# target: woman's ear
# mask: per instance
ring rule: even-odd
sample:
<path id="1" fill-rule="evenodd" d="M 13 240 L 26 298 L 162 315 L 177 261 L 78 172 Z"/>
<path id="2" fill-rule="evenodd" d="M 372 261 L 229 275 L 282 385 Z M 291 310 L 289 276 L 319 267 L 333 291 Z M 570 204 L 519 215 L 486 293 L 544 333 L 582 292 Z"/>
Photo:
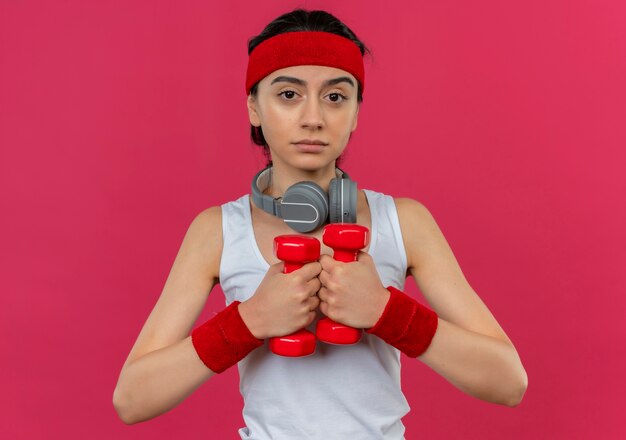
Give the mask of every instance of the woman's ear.
<path id="1" fill-rule="evenodd" d="M 250 123 L 257 128 L 261 126 L 260 118 L 258 112 L 257 105 L 257 101 L 255 97 L 251 94 L 249 94 L 247 100 L 247 105 Z"/>

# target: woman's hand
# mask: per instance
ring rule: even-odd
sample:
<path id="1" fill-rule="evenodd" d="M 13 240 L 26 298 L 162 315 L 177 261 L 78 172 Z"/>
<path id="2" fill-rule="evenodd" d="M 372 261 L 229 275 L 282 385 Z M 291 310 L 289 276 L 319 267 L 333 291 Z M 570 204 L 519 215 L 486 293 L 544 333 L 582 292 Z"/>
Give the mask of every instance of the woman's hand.
<path id="1" fill-rule="evenodd" d="M 374 326 L 382 314 L 389 298 L 390 293 L 382 284 L 372 257 L 367 253 L 360 251 L 356 262 L 345 263 L 334 260 L 330 255 L 321 255 L 319 261 L 323 269 L 319 275 L 322 286 L 319 291 L 318 295 L 321 301 L 320 310 L 331 319 L 342 324 L 357 328 L 370 328 Z"/>
<path id="2" fill-rule="evenodd" d="M 254 336 L 260 339 L 288 335 L 307 326 L 312 323 L 316 315 L 315 311 L 319 304 L 319 299 L 316 294 L 321 286 L 318 277 L 322 267 L 317 261 L 306 264 L 299 269 L 287 274 L 282 273 L 284 266 L 283 262 L 272 265 L 252 297 L 239 305 L 239 311 L 242 318 Z"/>

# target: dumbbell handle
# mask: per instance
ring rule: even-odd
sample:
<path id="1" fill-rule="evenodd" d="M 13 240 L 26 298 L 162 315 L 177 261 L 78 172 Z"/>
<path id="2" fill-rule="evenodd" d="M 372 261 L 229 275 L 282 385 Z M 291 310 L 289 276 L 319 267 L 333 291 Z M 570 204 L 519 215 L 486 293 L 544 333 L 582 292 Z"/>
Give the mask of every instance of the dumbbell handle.
<path id="1" fill-rule="evenodd" d="M 301 263 L 285 261 L 284 262 L 284 266 L 283 273 L 287 274 L 301 268 L 304 265 Z"/>
<path id="2" fill-rule="evenodd" d="M 338 248 L 334 250 L 333 258 L 338 261 L 346 263 L 353 262 L 357 261 L 358 257 L 358 250 L 356 251 L 348 249 L 347 250 L 343 249 L 338 249 Z"/>

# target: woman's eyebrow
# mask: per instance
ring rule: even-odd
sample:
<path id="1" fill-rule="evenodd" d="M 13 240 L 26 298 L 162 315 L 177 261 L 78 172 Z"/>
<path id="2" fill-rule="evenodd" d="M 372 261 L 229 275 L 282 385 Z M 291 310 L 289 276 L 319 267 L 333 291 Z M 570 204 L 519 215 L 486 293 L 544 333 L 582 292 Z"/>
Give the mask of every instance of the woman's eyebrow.
<path id="1" fill-rule="evenodd" d="M 301 79 L 293 77 L 287 76 L 279 76 L 272 80 L 271 85 L 278 82 L 286 82 L 295 84 L 303 86 L 307 86 L 307 82 Z M 337 84 L 343 82 L 349 83 L 354 88 L 354 82 L 348 77 L 344 76 L 327 80 L 322 84 L 324 87 Z"/>

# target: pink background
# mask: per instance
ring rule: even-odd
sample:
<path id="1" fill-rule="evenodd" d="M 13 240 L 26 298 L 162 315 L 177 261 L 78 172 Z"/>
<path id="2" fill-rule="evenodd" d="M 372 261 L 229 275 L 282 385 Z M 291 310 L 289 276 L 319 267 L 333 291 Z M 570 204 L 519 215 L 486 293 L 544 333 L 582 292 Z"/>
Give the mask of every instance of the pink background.
<path id="1" fill-rule="evenodd" d="M 529 387 L 522 405 L 513 409 L 483 402 L 462 393 L 421 363 L 404 357 L 403 385 L 412 410 L 405 419 L 407 438 L 528 439 L 625 438 L 623 410 L 625 355 L 626 169 L 626 9 L 624 1 L 395 1 L 223 2 L 185 1 L 35 2 L 2 0 L 0 8 L 0 216 L 2 303 L 0 310 L 0 351 L 2 355 L 0 430 L 1 438 L 107 439 L 234 438 L 242 420 L 235 368 L 207 382 L 177 408 L 148 422 L 126 427 L 117 417 L 110 400 L 122 364 L 161 291 L 189 223 L 200 210 L 243 196 L 264 160 L 250 141 L 243 86 L 247 58 L 246 41 L 274 17 L 298 6 L 326 9 L 345 21 L 374 52 L 366 61 L 367 87 L 356 132 L 343 164 L 360 187 L 421 200 L 435 216 L 469 281 L 515 343 L 529 375 Z M 223 293 L 216 287 L 198 324 L 223 307 Z M 406 282 L 410 293 L 419 294 L 412 279 Z"/>

